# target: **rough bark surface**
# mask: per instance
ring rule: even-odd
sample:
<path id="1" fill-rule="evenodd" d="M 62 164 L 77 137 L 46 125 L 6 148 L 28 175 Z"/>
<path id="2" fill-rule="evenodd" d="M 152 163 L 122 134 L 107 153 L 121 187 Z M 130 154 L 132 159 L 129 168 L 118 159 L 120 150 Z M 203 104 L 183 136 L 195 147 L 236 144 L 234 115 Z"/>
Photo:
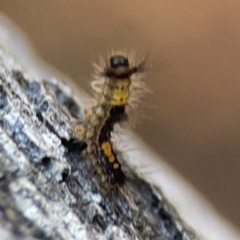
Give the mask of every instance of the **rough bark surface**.
<path id="1" fill-rule="evenodd" d="M 180 218 L 172 206 L 166 201 L 159 188 L 148 184 L 145 180 L 138 177 L 136 173 L 126 166 L 127 178 L 126 184 L 122 187 L 106 192 L 99 185 L 91 167 L 91 160 L 83 158 L 80 151 L 70 140 L 74 134 L 72 130 L 73 122 L 84 118 L 82 108 L 73 98 L 69 92 L 59 80 L 42 78 L 28 73 L 32 70 L 27 68 L 25 64 L 15 59 L 14 52 L 9 53 L 7 43 L 0 42 L 0 239 L 93 239 L 109 240 L 114 239 L 136 239 L 189 240 L 196 239 L 195 235 Z"/>

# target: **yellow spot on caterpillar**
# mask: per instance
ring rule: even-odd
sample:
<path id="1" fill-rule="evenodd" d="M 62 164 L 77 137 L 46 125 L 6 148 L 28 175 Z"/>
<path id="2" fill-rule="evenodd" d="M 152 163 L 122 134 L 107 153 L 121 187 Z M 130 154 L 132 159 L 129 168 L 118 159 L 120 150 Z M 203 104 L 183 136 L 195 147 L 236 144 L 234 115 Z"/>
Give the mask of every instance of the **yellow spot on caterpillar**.
<path id="1" fill-rule="evenodd" d="M 114 169 L 118 169 L 119 168 L 119 164 L 118 163 L 114 163 L 113 166 Z"/>
<path id="2" fill-rule="evenodd" d="M 102 143 L 102 149 L 104 150 L 104 154 L 108 157 L 108 161 L 111 163 L 115 162 L 116 159 L 115 158 L 114 154 L 112 153 L 112 149 L 110 143 L 107 141 L 106 141 Z"/>
<path id="3" fill-rule="evenodd" d="M 117 81 L 116 85 L 114 87 L 112 97 L 111 105 L 115 106 L 119 106 L 126 105 L 128 100 L 129 94 L 129 87 L 131 82 L 130 78 L 125 78 L 127 79 L 124 79 L 114 80 Z"/>
<path id="4" fill-rule="evenodd" d="M 115 159 L 114 155 L 112 155 L 108 157 L 109 162 L 112 163 L 116 160 Z"/>
<path id="5" fill-rule="evenodd" d="M 104 151 L 105 155 L 109 157 L 110 156 L 112 155 L 112 150 L 109 142 L 107 141 L 102 143 L 102 148 Z"/>

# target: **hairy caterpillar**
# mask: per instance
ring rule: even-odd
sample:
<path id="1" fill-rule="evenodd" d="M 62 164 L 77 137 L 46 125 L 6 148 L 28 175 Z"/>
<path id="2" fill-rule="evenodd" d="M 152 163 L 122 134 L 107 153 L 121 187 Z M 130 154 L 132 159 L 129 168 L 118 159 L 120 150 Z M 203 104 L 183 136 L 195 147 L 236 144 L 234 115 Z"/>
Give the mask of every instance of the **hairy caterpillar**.
<path id="1" fill-rule="evenodd" d="M 77 131 L 82 133 L 82 139 L 87 145 L 86 149 L 84 150 L 86 155 L 92 160 L 97 172 L 101 175 L 101 181 L 105 183 L 108 179 L 109 184 L 117 185 L 124 183 L 125 176 L 121 169 L 121 166 L 114 151 L 111 140 L 111 133 L 116 123 L 126 120 L 128 115 L 125 107 L 135 108 L 141 93 L 145 86 L 142 80 L 144 75 L 143 69 L 144 61 L 137 63 L 135 59 L 135 55 L 124 52 L 114 52 L 106 59 L 100 59 L 100 64 L 95 66 L 94 80 L 92 83 L 92 87 L 95 93 L 96 101 L 96 105 L 91 109 L 87 115 L 86 122 L 84 128 Z"/>

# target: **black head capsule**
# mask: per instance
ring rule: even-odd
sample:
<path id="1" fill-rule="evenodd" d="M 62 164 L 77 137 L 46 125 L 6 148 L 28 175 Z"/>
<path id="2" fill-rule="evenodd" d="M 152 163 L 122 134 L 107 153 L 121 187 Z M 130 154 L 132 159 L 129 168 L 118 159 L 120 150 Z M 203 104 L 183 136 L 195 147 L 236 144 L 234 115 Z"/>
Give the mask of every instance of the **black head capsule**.
<path id="1" fill-rule="evenodd" d="M 127 67 L 127 68 L 129 67 L 129 63 L 128 59 L 120 55 L 114 55 L 116 56 L 112 56 L 110 59 L 110 64 L 111 68 L 118 69 L 116 68 L 123 67 Z"/>
<path id="2" fill-rule="evenodd" d="M 110 65 L 108 69 L 107 68 L 104 74 L 105 75 L 111 78 L 122 79 L 129 78 L 133 73 L 137 72 L 137 67 L 130 68 L 129 59 L 121 55 L 115 55 L 110 58 Z"/>

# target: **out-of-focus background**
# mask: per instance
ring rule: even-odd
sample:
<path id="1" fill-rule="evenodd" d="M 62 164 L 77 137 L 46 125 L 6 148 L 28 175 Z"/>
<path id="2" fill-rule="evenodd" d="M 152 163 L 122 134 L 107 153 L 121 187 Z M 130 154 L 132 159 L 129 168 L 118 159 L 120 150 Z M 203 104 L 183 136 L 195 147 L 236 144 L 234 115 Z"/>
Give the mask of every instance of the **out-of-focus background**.
<path id="1" fill-rule="evenodd" d="M 89 82 L 92 70 L 91 62 L 98 60 L 99 55 L 103 54 L 112 49 L 135 49 L 140 55 L 148 54 L 149 67 L 148 71 L 147 86 L 153 91 L 141 105 L 143 112 L 138 114 L 141 121 L 134 130 L 171 165 L 209 199 L 216 208 L 236 225 L 240 227 L 240 90 L 240 1 L 234 0 L 225 1 L 221 0 L 203 1 L 181 0 L 177 1 L 165 0 L 139 1 L 127 0 L 115 1 L 73 0 L 69 1 L 43 0 L 39 1 L 25 0 L 0 0 L 0 10 L 12 19 L 29 37 L 40 56 L 49 63 L 68 75 L 81 87 L 89 91 Z"/>

